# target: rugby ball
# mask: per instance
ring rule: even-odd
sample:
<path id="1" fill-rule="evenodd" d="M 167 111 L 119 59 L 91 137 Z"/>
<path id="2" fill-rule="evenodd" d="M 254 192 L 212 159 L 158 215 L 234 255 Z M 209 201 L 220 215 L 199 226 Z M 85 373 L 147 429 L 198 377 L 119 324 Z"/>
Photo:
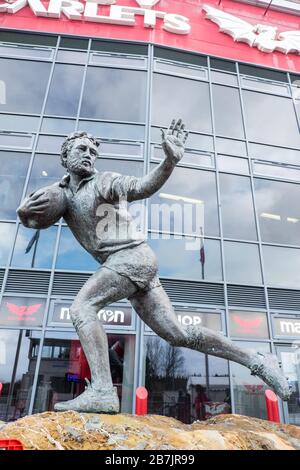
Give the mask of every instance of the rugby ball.
<path id="1" fill-rule="evenodd" d="M 67 208 L 67 199 L 63 188 L 60 187 L 58 183 L 40 189 L 26 198 L 25 199 L 17 210 L 18 215 L 22 223 L 25 227 L 37 229 L 45 229 L 56 223 L 64 214 Z M 49 201 L 44 202 L 46 198 Z"/>

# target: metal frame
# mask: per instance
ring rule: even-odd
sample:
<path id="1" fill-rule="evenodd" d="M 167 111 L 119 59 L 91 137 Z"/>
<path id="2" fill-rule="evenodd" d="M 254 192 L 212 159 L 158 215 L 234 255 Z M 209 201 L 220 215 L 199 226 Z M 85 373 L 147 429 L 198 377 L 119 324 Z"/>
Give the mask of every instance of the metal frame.
<path id="1" fill-rule="evenodd" d="M 220 245 L 223 281 L 218 283 L 224 286 L 225 307 L 199 304 L 174 303 L 175 307 L 185 306 L 191 310 L 214 311 L 223 312 L 221 316 L 223 331 L 228 334 L 229 310 L 261 311 L 266 312 L 270 335 L 270 339 L 234 338 L 235 340 L 256 342 L 269 344 L 273 352 L 277 343 L 289 345 L 295 338 L 277 338 L 272 336 L 272 315 L 295 315 L 295 312 L 280 310 L 275 311 L 270 308 L 267 289 L 275 286 L 266 284 L 263 250 L 263 245 L 278 246 L 288 248 L 300 248 L 300 245 L 292 245 L 263 242 L 260 231 L 255 198 L 254 178 L 291 183 L 291 179 L 259 175 L 253 172 L 250 148 L 251 143 L 262 144 L 248 140 L 243 100 L 242 89 L 247 89 L 265 94 L 283 97 L 292 101 L 297 123 L 300 131 L 300 117 L 297 113 L 296 102 L 289 73 L 284 72 L 287 78 L 286 83 L 240 74 L 237 61 L 235 64 L 235 73 L 211 67 L 209 56 L 207 67 L 190 64 L 177 63 L 171 60 L 160 58 L 155 59 L 155 46 L 148 44 L 148 54 L 139 56 L 134 54 L 110 53 L 91 50 L 92 41 L 90 38 L 86 52 L 85 63 L 81 64 L 84 69 L 77 112 L 75 116 L 50 116 L 44 112 L 56 63 L 71 63 L 63 60 L 56 61 L 61 37 L 54 35 L 57 39 L 56 47 L 0 43 L 12 51 L 12 55 L 0 54 L 5 59 L 37 61 L 51 63 L 51 67 L 41 113 L 37 114 L 24 113 L 23 116 L 39 117 L 38 125 L 32 133 L 35 137 L 30 155 L 30 160 L 24 185 L 22 197 L 26 194 L 35 155 L 43 152 L 37 151 L 38 137 L 42 135 L 49 136 L 59 136 L 59 133 L 42 131 L 43 118 L 71 119 L 74 124 L 74 130 L 78 129 L 79 121 L 104 122 L 104 119 L 84 118 L 80 117 L 80 110 L 88 67 L 99 67 L 136 70 L 143 70 L 147 74 L 146 93 L 146 109 L 144 122 L 109 121 L 113 123 L 137 125 L 145 128 L 145 138 L 137 141 L 122 139 L 107 139 L 108 141 L 140 144 L 143 156 L 144 175 L 148 171 L 153 160 L 153 149 L 158 144 L 151 140 L 151 129 L 153 74 L 174 75 L 186 79 L 208 83 L 212 122 L 212 133 L 192 132 L 196 134 L 212 138 L 213 151 L 194 149 L 197 153 L 209 154 L 215 162 L 216 168 L 203 167 L 181 163 L 180 167 L 192 168 L 196 171 L 213 171 L 216 176 L 216 195 L 217 199 L 220 236 L 207 238 L 218 240 Z M 218 137 L 239 142 L 245 145 L 247 155 L 235 155 L 247 159 L 250 171 L 247 176 L 250 180 L 257 235 L 257 241 L 225 238 L 223 232 L 219 174 L 225 172 L 218 169 L 217 144 Z M 224 251 L 226 241 L 242 242 L 258 246 L 263 284 L 258 285 L 264 289 L 266 309 L 257 309 L 246 307 L 235 307 L 228 304 L 227 284 L 240 284 L 229 281 L 226 271 Z M 238 90 L 241 105 L 242 121 L 245 139 L 232 138 L 227 135 L 216 134 L 212 87 L 213 83 Z M 29 294 L 15 294 L 19 297 L 46 297 L 46 312 L 42 328 L 32 328 L 42 333 L 30 401 L 29 413 L 32 413 L 42 355 L 42 348 L 46 332 L 59 331 L 71 332 L 75 331 L 67 325 L 48 326 L 47 322 L 53 300 L 51 293 L 55 273 L 63 271 L 55 268 L 63 222 L 59 221 L 51 269 L 37 269 L 51 273 L 47 295 Z M 143 384 L 144 362 L 144 335 L 148 334 L 140 318 L 135 315 L 135 326 L 106 328 L 111 333 L 135 335 L 136 340 L 135 349 L 134 388 Z M 124 64 L 92 64 L 92 54 L 108 57 L 127 57 L 142 60 L 140 68 Z M 249 78 L 255 82 L 285 85 L 289 92 L 289 96 L 279 93 L 264 91 L 258 88 L 241 85 L 244 77 Z M 14 56 L 13 51 L 14 47 L 21 49 L 51 50 L 51 57 L 43 58 Z M 0 300 L 4 294 L 19 225 L 19 221 L 1 219 L 0 222 L 11 222 L 15 224 L 14 238 L 5 270 Z M 211 77 L 211 70 L 218 70 L 222 73 L 237 77 L 237 85 L 225 84 Z M 159 70 L 156 64 L 162 63 L 178 66 L 178 73 Z M 207 78 L 192 76 L 184 70 L 206 70 Z M 114 155 L 107 157 L 133 161 L 142 161 L 136 156 Z M 235 409 L 231 366 L 229 371 L 233 413 Z M 148 219 L 145 211 L 144 232 L 148 233 Z M 0 328 L 12 330 L 27 329 L 7 326 Z M 23 150 L 11 147 L 4 150 L 14 152 Z M 280 148 L 280 145 L 263 143 L 267 146 Z M 133 404 L 132 411 L 135 410 L 134 394 L 132 400 Z M 225 173 L 234 175 L 235 171 L 226 171 Z M 76 51 L 80 50 L 62 48 L 62 50 Z M 2 113 L 16 115 L 15 111 Z M 145 201 L 145 207 L 149 208 L 149 201 Z M 300 165 L 292 165 L 300 171 Z M 299 150 L 298 148 L 284 147 L 293 150 Z M 87 271 L 74 271 L 81 274 Z M 12 130 L 11 133 L 20 132 Z M 158 127 L 155 123 L 152 127 Z M 277 166 L 280 162 L 274 162 Z"/>

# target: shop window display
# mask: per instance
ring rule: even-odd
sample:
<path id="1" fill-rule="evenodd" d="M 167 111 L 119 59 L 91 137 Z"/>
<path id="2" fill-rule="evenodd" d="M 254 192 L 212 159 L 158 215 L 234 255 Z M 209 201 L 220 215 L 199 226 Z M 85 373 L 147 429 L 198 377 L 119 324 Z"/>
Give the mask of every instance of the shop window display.
<path id="1" fill-rule="evenodd" d="M 174 348 L 157 336 L 146 336 L 145 341 L 145 385 L 149 393 L 148 410 L 149 414 L 155 414 L 169 416 L 186 423 L 190 423 L 196 420 L 205 420 L 218 414 L 231 412 L 228 366 L 227 361 L 183 348 Z"/>

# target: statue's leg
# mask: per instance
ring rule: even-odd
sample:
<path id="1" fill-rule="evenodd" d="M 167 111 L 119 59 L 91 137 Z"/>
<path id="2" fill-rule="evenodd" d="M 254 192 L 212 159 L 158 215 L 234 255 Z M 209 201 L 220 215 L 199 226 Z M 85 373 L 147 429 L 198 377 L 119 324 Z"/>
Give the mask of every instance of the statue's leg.
<path id="1" fill-rule="evenodd" d="M 98 311 L 107 305 L 127 297 L 135 293 L 137 288 L 130 280 L 107 268 L 102 268 L 90 277 L 84 285 L 76 297 L 70 309 L 71 318 L 86 356 L 91 372 L 91 384 L 89 384 L 84 392 L 73 400 L 55 404 L 55 411 L 61 411 L 70 410 L 92 412 L 114 413 L 119 411 L 119 402 L 116 391 L 113 387 L 109 363 L 108 346 L 107 336 L 97 316 Z"/>
<path id="2" fill-rule="evenodd" d="M 199 326 L 195 326 L 183 327 L 178 321 L 170 301 L 166 293 L 162 287 L 157 287 L 144 294 L 139 293 L 133 296 L 130 300 L 134 308 L 144 322 L 158 335 L 167 341 L 173 346 L 178 347 L 184 347 L 236 362 L 250 368 L 252 375 L 258 376 L 271 387 L 284 399 L 288 399 L 290 394 L 288 384 L 279 367 L 277 357 L 270 354 L 253 353 L 242 348 L 238 345 L 222 335 L 212 330 Z"/>

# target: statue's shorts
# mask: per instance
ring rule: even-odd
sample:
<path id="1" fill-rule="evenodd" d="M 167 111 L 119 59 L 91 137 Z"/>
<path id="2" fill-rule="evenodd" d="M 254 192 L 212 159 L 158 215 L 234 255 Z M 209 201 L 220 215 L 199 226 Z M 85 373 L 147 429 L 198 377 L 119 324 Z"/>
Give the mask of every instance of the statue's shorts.
<path id="1" fill-rule="evenodd" d="M 125 248 L 110 255 L 101 266 L 110 269 L 127 278 L 138 287 L 138 292 L 146 292 L 156 287 L 160 287 L 161 285 L 158 275 L 158 266 L 155 254 L 149 246 L 144 242 L 139 245 L 129 248 Z"/>

